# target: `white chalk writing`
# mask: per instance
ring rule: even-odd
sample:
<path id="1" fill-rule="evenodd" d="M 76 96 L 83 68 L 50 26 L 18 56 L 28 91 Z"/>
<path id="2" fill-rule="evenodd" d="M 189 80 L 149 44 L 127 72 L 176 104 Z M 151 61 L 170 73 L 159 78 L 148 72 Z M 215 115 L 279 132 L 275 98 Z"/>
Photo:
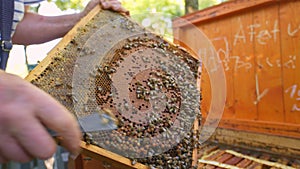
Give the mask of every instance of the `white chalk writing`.
<path id="1" fill-rule="evenodd" d="M 298 27 L 293 29 L 293 31 L 291 27 L 292 27 L 291 23 L 290 22 L 288 25 L 288 35 L 291 36 L 295 36 L 297 32 L 298 33 L 300 30 L 300 25 L 298 25 Z"/>
<path id="2" fill-rule="evenodd" d="M 276 42 L 278 38 L 280 32 L 278 20 L 274 20 L 273 27 L 272 29 L 264 29 L 263 27 L 264 25 L 258 24 L 252 24 L 247 26 L 243 25 L 240 18 L 238 18 L 239 26 L 237 27 L 239 27 L 237 31 L 234 35 L 233 47 L 234 45 L 235 47 L 240 40 L 243 44 L 247 43 L 248 38 L 250 42 L 254 42 L 256 40 L 258 44 L 265 45 L 266 45 L 269 40 L 273 39 L 274 42 Z M 296 34 L 300 32 L 300 24 L 297 26 L 292 27 L 292 23 L 287 24 L 287 32 L 283 32 L 292 37 L 296 36 Z M 265 25 L 269 24 L 271 22 L 267 21 Z M 248 28 L 246 29 L 243 28 Z"/>
<path id="3" fill-rule="evenodd" d="M 237 41 L 240 39 L 242 39 L 245 44 L 246 42 L 246 37 L 243 26 L 244 25 L 240 24 L 240 29 L 239 30 L 235 35 L 234 42 L 234 46 L 236 46 Z M 238 18 L 239 22 L 241 22 L 241 20 L 242 19 Z"/>
<path id="4" fill-rule="evenodd" d="M 278 21 L 279 20 L 275 20 L 273 26 L 274 27 L 269 30 L 270 29 L 264 29 L 263 26 L 265 25 L 257 24 L 252 24 L 248 26 L 247 25 L 247 29 L 244 29 L 245 26 L 241 23 L 241 19 L 239 17 L 238 20 L 239 24 L 239 28 L 238 30 L 235 34 L 234 37 L 233 46 L 236 46 L 237 42 L 242 41 L 242 43 L 246 43 L 248 38 L 250 42 L 254 42 L 256 40 L 258 44 L 262 45 L 266 45 L 269 40 L 273 39 L 275 43 L 277 40 L 277 38 L 280 32 Z M 266 25 L 270 24 L 268 23 L 270 22 L 266 22 Z M 295 33 L 295 31 L 292 32 Z"/>
<path id="5" fill-rule="evenodd" d="M 241 68 L 249 69 L 252 68 L 252 64 L 248 62 L 242 61 L 239 56 L 231 56 L 230 58 L 235 60 L 234 65 L 234 70 L 236 71 Z"/>
<path id="6" fill-rule="evenodd" d="M 202 60 L 207 71 L 212 72 L 216 72 L 218 70 L 219 64 L 218 60 L 218 56 L 216 56 L 215 49 L 212 47 L 208 49 L 207 48 L 203 48 L 198 50 L 198 54 L 201 58 L 201 60 Z"/>
<path id="7" fill-rule="evenodd" d="M 277 33 L 281 32 L 280 31 L 278 27 L 278 20 L 275 20 L 274 26 L 272 31 L 275 43 L 277 40 Z"/>
<path id="8" fill-rule="evenodd" d="M 203 61 L 203 63 L 209 64 L 210 70 L 210 71 L 214 72 L 217 71 L 218 67 L 218 62 L 221 61 L 223 64 L 223 69 L 226 71 L 232 70 L 237 71 L 243 68 L 247 70 L 251 69 L 254 65 L 253 56 L 252 57 L 245 55 L 246 56 L 230 55 L 230 48 L 227 37 L 225 37 L 219 38 L 221 37 L 212 39 L 212 43 L 213 42 L 219 41 L 216 43 L 220 44 L 224 44 L 224 48 L 220 47 L 214 53 L 214 48 L 212 47 L 208 49 L 199 49 L 198 53 L 201 57 Z M 260 68 L 280 68 L 283 66 L 288 69 L 296 69 L 297 57 L 296 55 L 291 55 L 287 57 L 282 61 L 280 58 L 276 59 L 272 59 L 271 60 L 272 56 L 268 57 L 259 57 L 261 58 L 256 60 L 256 65 Z M 214 56 L 216 53 L 218 57 Z M 234 63 L 231 66 L 230 63 Z M 221 59 L 219 61 L 217 58 Z"/>
<path id="9" fill-rule="evenodd" d="M 289 94 L 289 96 L 291 99 L 295 99 L 295 101 L 300 101 L 300 88 L 298 88 L 298 85 L 294 84 L 296 85 L 293 85 L 285 90 L 285 93 Z M 295 103 L 294 105 L 293 103 L 292 110 L 293 111 L 299 111 L 300 113 L 300 107 L 297 106 L 297 103 Z"/>
<path id="10" fill-rule="evenodd" d="M 295 69 L 296 67 L 296 61 L 297 57 L 295 55 L 293 56 L 289 56 L 289 60 L 284 63 L 284 66 L 287 68 Z"/>
<path id="11" fill-rule="evenodd" d="M 262 98 L 269 92 L 269 89 L 264 89 L 263 92 L 260 92 L 259 85 L 258 75 L 256 73 L 255 77 L 256 87 L 256 96 L 257 96 L 255 101 L 254 102 L 255 105 L 259 103 Z"/>
<path id="12" fill-rule="evenodd" d="M 281 30 L 279 28 L 279 20 L 274 20 L 251 24 L 244 24 L 240 18 L 237 19 L 237 24 L 234 31 L 228 36 L 221 36 L 210 39 L 213 44 L 217 44 L 218 48 L 216 50 L 212 47 L 208 49 L 199 49 L 198 54 L 202 56 L 204 65 L 209 71 L 214 72 L 221 68 L 219 63 L 221 62 L 225 71 L 232 71 L 240 73 L 238 76 L 245 72 L 239 70 L 242 69 L 248 71 L 252 69 L 259 70 L 265 69 L 264 71 L 271 69 L 281 68 L 284 69 L 296 69 L 297 63 L 299 62 L 300 56 L 299 50 L 289 51 L 293 53 L 286 53 L 282 56 L 277 52 L 273 55 L 265 55 L 273 52 L 258 51 L 258 49 L 271 51 L 273 46 L 276 47 L 281 45 L 279 41 L 280 37 L 284 39 L 296 37 L 300 36 L 300 23 L 290 23 L 280 26 L 285 28 Z M 285 89 L 285 94 L 288 94 L 288 98 L 294 103 L 288 109 L 295 112 L 300 112 L 300 86 L 296 85 L 293 85 Z M 261 100 L 264 97 L 269 93 L 272 88 L 260 88 L 258 78 L 258 74 L 255 74 L 256 99 L 252 102 L 257 105 Z M 269 47 L 261 47 L 257 48 L 255 46 L 271 44 Z M 272 45 L 275 41 L 276 45 Z"/>

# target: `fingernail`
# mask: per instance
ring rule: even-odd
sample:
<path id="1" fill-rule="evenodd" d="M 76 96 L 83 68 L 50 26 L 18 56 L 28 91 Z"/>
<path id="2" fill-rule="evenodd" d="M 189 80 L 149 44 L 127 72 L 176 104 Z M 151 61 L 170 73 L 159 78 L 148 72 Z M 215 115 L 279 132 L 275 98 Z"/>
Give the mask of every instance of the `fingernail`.
<path id="1" fill-rule="evenodd" d="M 102 2 L 102 7 L 106 7 L 107 6 L 107 2 Z"/>

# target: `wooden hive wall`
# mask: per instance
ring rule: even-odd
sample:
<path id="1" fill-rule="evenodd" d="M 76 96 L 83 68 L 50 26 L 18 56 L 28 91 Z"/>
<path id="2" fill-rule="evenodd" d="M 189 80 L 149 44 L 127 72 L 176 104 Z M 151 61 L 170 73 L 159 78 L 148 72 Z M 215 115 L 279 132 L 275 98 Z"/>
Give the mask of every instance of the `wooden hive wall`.
<path id="1" fill-rule="evenodd" d="M 299 45 L 300 41 L 300 20 L 298 16 L 300 15 L 300 0 L 233 0 L 210 8 L 184 16 L 173 22 L 175 35 L 179 44 L 184 45 L 198 52 L 201 47 L 195 39 L 193 32 L 189 31 L 189 27 L 180 20 L 184 19 L 198 27 L 211 41 L 222 62 L 226 77 L 227 93 L 225 107 L 222 119 L 219 126 L 228 129 L 296 138 L 300 138 L 300 73 L 300 49 Z M 211 86 L 208 72 L 213 70 L 205 70 L 204 68 L 201 83 L 203 100 L 202 105 L 202 112 L 205 118 L 210 111 L 211 101 Z"/>

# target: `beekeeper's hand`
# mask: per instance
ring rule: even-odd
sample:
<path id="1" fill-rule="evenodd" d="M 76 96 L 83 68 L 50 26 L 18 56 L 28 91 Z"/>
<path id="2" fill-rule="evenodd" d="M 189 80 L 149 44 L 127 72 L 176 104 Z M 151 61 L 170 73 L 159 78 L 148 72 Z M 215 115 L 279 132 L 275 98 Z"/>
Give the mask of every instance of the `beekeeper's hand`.
<path id="1" fill-rule="evenodd" d="M 79 153 L 79 148 L 81 135 L 77 122 L 71 113 L 67 111 L 67 109 L 60 104 L 52 97 L 33 85 L 19 77 L 0 70 L 0 149 L 0 163 L 11 161 L 22 162 L 27 162 L 33 158 L 46 159 L 52 156 L 56 150 L 56 144 L 52 137 L 48 133 L 44 126 L 53 130 L 63 137 L 61 144 L 70 151 L 74 155 Z"/>
<path id="2" fill-rule="evenodd" d="M 107 9 L 122 13 L 124 13 L 128 15 L 129 15 L 129 11 L 124 8 L 123 7 L 120 1 L 116 0 L 91 0 L 87 5 L 84 10 L 83 13 L 83 15 L 85 15 L 91 11 L 96 5 L 100 4 L 103 9 Z"/>

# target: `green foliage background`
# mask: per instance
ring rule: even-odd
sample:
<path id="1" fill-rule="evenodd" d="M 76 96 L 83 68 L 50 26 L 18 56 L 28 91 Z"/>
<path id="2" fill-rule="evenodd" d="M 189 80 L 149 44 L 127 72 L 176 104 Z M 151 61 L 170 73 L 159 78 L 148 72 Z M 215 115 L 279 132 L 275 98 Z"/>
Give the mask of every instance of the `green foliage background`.
<path id="1" fill-rule="evenodd" d="M 85 7 L 83 5 L 86 0 L 48 0 L 48 2 L 55 2 L 55 3 L 58 7 L 59 8 L 62 10 L 72 9 L 81 10 Z"/>
<path id="2" fill-rule="evenodd" d="M 182 16 L 184 13 L 184 0 L 120 0 L 125 8 L 133 12 L 134 15 L 136 11 L 137 12 L 151 11 L 155 8 L 157 12 L 161 12 L 170 14 L 176 16 Z M 55 3 L 59 8 L 63 10 L 70 9 L 82 10 L 84 7 L 83 3 L 84 5 L 89 0 L 47 0 L 50 2 L 55 2 Z M 218 3 L 218 0 L 198 0 L 199 4 L 199 9 L 203 9 L 210 6 L 214 5 Z M 226 0 L 219 0 L 219 2 L 224 1 Z"/>
<path id="3" fill-rule="evenodd" d="M 130 11 L 131 18 L 141 24 L 145 27 L 167 38 L 172 38 L 172 19 L 184 15 L 185 4 L 184 0 L 120 0 L 123 6 Z M 84 4 L 86 4 L 89 0 L 47 0 L 54 2 L 62 10 L 70 9 L 81 10 L 84 8 Z M 222 0 L 198 0 L 199 10 L 219 3 Z"/>
<path id="4" fill-rule="evenodd" d="M 185 4 L 184 0 L 120 0 L 124 7 L 130 11 L 131 16 L 134 20 L 140 23 L 145 27 L 171 40 L 172 38 L 172 21 L 175 17 L 179 17 L 184 15 Z M 203 9 L 210 6 L 217 4 L 217 0 L 199 0 L 199 9 Z"/>

